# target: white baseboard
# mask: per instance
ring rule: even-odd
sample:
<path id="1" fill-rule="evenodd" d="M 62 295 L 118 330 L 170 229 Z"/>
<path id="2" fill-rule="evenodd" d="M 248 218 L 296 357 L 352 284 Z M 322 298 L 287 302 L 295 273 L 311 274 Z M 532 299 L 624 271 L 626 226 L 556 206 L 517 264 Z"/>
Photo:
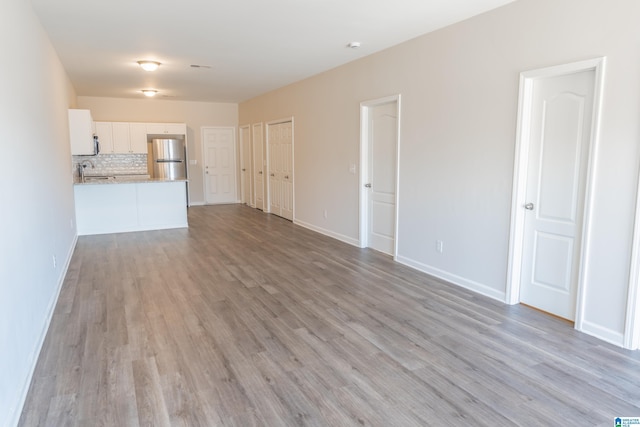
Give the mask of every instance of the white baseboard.
<path id="1" fill-rule="evenodd" d="M 35 350 L 29 359 L 29 366 L 30 364 L 29 374 L 22 388 L 16 409 L 12 415 L 10 413 L 8 426 L 17 426 L 22 412 L 33 377 L 35 370 L 48 330 L 50 326 L 60 293 L 69 268 L 73 253 L 77 243 L 78 235 L 76 234 L 71 245 L 63 268 L 58 278 L 54 294 L 48 305 L 46 319 L 35 347 Z"/>
<path id="2" fill-rule="evenodd" d="M 619 347 L 624 347 L 624 333 L 610 329 L 583 319 L 582 326 L 579 331 L 587 334 L 602 340 Z"/>
<path id="3" fill-rule="evenodd" d="M 419 262 L 402 256 L 397 256 L 396 261 L 400 263 L 453 284 L 499 301 L 504 303 L 505 301 L 506 295 L 504 291 L 502 292 L 481 283 L 470 280 Z"/>
<path id="4" fill-rule="evenodd" d="M 199 201 L 197 202 L 191 202 L 189 203 L 189 207 L 194 206 L 204 206 L 205 204 L 205 202 L 203 201 Z"/>
<path id="5" fill-rule="evenodd" d="M 296 219 L 294 218 L 293 222 L 295 224 L 327 236 L 357 247 L 360 247 L 360 243 L 359 240 L 328 230 L 316 226 Z"/>

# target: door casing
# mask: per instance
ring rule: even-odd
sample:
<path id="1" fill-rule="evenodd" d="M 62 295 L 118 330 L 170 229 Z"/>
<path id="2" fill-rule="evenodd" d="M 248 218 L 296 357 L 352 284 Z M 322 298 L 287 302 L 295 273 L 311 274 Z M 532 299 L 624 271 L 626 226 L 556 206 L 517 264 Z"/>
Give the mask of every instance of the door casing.
<path id="1" fill-rule="evenodd" d="M 582 230 L 582 243 L 579 255 L 580 266 L 578 276 L 576 310 L 574 327 L 579 330 L 583 330 L 584 314 L 585 284 L 587 280 L 586 262 L 588 258 L 591 241 L 592 217 L 594 202 L 593 192 L 595 177 L 604 74 L 605 58 L 603 57 L 578 62 L 523 72 L 520 76 L 520 83 L 517 130 L 515 151 L 509 251 L 507 281 L 505 300 L 506 304 L 516 304 L 520 302 L 520 283 L 521 279 L 525 214 L 523 206 L 526 202 L 527 169 L 529 156 L 533 86 L 534 80 L 592 70 L 595 72 L 594 87 L 593 113 L 588 151 Z"/>
<path id="2" fill-rule="evenodd" d="M 360 198 L 359 203 L 360 224 L 359 237 L 359 247 L 366 248 L 369 244 L 368 238 L 369 218 L 369 193 L 368 189 L 364 187 L 367 182 L 369 175 L 369 134 L 370 112 L 371 108 L 381 105 L 395 102 L 396 106 L 397 126 L 395 177 L 395 206 L 393 259 L 397 261 L 398 245 L 399 201 L 400 175 L 400 152 L 401 130 L 401 94 L 390 96 L 372 100 L 361 102 L 360 107 L 360 167 L 359 194 Z"/>

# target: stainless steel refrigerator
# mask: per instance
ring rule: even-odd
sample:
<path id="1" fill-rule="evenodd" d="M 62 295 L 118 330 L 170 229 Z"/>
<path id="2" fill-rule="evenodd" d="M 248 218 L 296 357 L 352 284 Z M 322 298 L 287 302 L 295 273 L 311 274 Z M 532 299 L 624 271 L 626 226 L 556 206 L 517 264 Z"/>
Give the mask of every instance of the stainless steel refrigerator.
<path id="1" fill-rule="evenodd" d="M 151 139 L 150 149 L 152 158 L 153 169 L 151 174 L 153 178 L 174 180 L 179 179 L 186 179 L 186 157 L 184 140 L 180 139 L 159 139 Z"/>

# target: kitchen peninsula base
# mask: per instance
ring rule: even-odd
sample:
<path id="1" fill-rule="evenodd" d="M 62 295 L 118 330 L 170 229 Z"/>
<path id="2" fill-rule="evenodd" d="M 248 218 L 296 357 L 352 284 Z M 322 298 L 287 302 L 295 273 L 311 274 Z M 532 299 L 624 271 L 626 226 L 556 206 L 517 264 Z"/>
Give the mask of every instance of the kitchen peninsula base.
<path id="1" fill-rule="evenodd" d="M 186 180 L 171 181 L 147 180 L 138 182 L 96 183 L 77 183 L 74 187 L 77 230 L 78 235 L 89 235 L 188 227 L 187 215 Z"/>

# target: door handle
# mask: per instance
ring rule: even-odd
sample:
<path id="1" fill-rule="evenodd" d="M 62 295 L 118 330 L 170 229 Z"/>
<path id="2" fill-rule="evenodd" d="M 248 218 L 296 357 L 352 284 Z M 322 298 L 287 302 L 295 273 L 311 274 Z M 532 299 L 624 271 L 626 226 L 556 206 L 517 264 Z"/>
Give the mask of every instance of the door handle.
<path id="1" fill-rule="evenodd" d="M 529 210 L 533 210 L 534 208 L 534 204 L 530 202 L 530 203 L 525 204 L 524 207 L 525 209 Z"/>
<path id="2" fill-rule="evenodd" d="M 287 175 L 284 176 L 285 179 L 289 179 L 289 176 Z"/>
<path id="3" fill-rule="evenodd" d="M 242 172 L 245 172 L 247 170 L 244 168 L 242 168 Z"/>
<path id="4" fill-rule="evenodd" d="M 273 173 L 270 174 L 271 177 L 275 177 L 275 174 Z"/>
<path id="5" fill-rule="evenodd" d="M 260 171 L 257 173 L 261 175 L 264 173 L 261 171 Z"/>
<path id="6" fill-rule="evenodd" d="M 364 185 L 365 188 L 370 188 L 372 187 L 371 183 L 367 183 L 365 184 Z"/>

